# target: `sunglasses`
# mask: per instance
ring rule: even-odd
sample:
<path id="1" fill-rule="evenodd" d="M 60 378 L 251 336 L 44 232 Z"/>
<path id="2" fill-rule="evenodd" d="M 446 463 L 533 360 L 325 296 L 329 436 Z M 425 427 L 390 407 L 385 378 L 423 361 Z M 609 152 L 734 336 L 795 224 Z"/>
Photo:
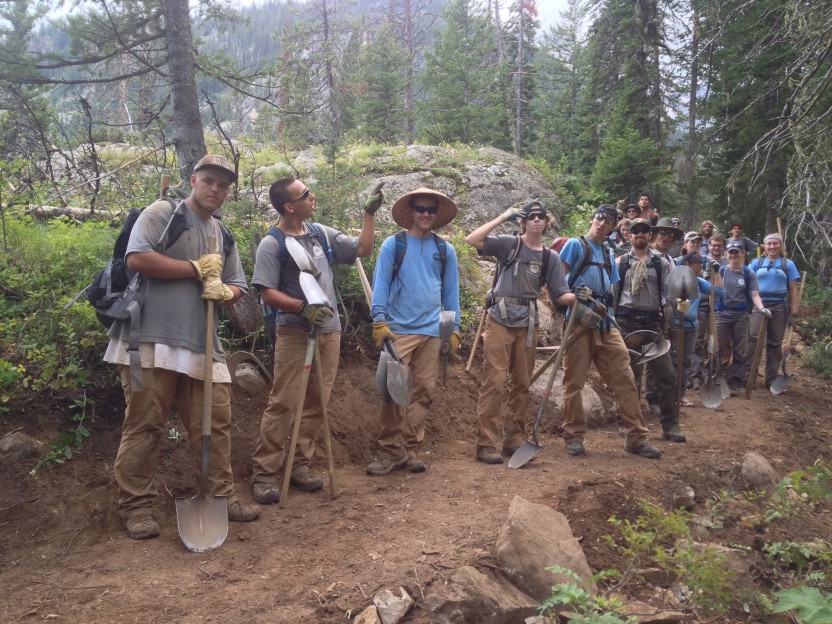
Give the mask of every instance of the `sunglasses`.
<path id="1" fill-rule="evenodd" d="M 540 213 L 535 213 L 528 215 L 527 220 L 540 220 L 545 221 L 546 218 L 544 214 Z"/>
<path id="2" fill-rule="evenodd" d="M 306 199 L 309 196 L 310 192 L 309 188 L 307 187 L 301 194 L 293 199 L 289 200 L 290 201 L 286 203 L 292 203 L 297 201 Z"/>
<path id="3" fill-rule="evenodd" d="M 415 211 L 421 214 L 426 213 L 432 215 L 436 214 L 438 210 L 438 206 L 427 206 L 415 205 L 411 207 Z"/>
<path id="4" fill-rule="evenodd" d="M 638 227 L 636 228 L 631 228 L 629 232 L 631 233 L 629 234 L 647 234 L 651 231 L 649 227 Z"/>
<path id="5" fill-rule="evenodd" d="M 666 236 L 675 236 L 675 232 L 671 231 L 664 230 L 660 230 L 659 229 L 658 234 Z"/>
<path id="6" fill-rule="evenodd" d="M 739 254 L 740 252 L 740 250 L 736 249 L 730 249 L 726 251 L 729 255 L 732 254 Z"/>
<path id="7" fill-rule="evenodd" d="M 592 218 L 599 221 L 611 223 L 617 223 L 617 219 L 612 218 L 602 213 L 599 212 L 594 214 Z"/>

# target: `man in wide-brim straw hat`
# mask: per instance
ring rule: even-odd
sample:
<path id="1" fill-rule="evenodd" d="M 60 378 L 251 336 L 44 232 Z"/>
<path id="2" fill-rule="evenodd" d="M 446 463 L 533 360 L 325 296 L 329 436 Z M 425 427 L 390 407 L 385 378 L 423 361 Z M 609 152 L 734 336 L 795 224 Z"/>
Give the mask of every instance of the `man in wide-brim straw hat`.
<path id="1" fill-rule="evenodd" d="M 384 475 L 400 467 L 414 472 L 423 472 L 427 467 L 417 454 L 425 433 L 425 427 L 438 374 L 441 347 L 439 338 L 440 310 L 453 311 L 455 316 L 450 344 L 451 353 L 459 346 L 459 324 L 460 316 L 457 259 L 454 247 L 432 231 L 451 222 L 457 213 L 456 203 L 440 192 L 425 188 L 419 188 L 400 197 L 392 207 L 393 220 L 404 229 L 389 237 L 382 244 L 375 267 L 372 302 L 373 340 L 380 350 L 388 340 L 392 342 L 401 361 L 411 367 L 413 382 L 409 406 L 403 407 L 392 401 L 383 403 L 380 410 L 381 430 L 378 439 L 378 458 L 366 468 L 369 475 Z"/>

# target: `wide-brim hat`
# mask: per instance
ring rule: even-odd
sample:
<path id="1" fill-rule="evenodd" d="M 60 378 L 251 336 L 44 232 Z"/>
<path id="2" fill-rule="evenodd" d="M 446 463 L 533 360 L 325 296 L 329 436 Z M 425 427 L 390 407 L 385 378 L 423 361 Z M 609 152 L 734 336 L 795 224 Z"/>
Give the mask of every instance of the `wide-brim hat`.
<path id="1" fill-rule="evenodd" d="M 238 179 L 238 175 L 235 171 L 232 165 L 224 156 L 215 154 L 207 154 L 198 161 L 194 167 L 193 172 L 195 173 L 201 170 L 212 168 L 220 170 L 226 173 L 229 177 L 231 182 L 236 182 Z"/>
<path id="2" fill-rule="evenodd" d="M 457 205 L 452 199 L 440 192 L 430 189 L 422 187 L 409 192 L 401 196 L 394 204 L 391 211 L 392 217 L 396 224 L 405 229 L 409 229 L 413 224 L 413 212 L 411 208 L 411 197 L 419 195 L 429 195 L 436 198 L 438 208 L 433 228 L 437 229 L 449 224 L 455 217 L 457 213 Z"/>
<path id="3" fill-rule="evenodd" d="M 673 223 L 671 218 L 667 217 L 663 217 L 658 220 L 655 226 L 651 228 L 652 233 L 657 233 L 661 230 L 669 230 L 674 232 L 674 241 L 682 240 L 685 233 L 681 228 L 676 227 Z"/>

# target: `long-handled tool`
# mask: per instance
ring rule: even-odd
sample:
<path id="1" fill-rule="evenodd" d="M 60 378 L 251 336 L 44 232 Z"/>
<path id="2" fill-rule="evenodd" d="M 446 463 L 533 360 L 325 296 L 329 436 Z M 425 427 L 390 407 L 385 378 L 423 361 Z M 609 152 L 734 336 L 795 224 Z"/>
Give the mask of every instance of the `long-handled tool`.
<path id="1" fill-rule="evenodd" d="M 711 275 L 711 291 L 709 295 L 709 307 L 707 337 L 707 346 L 708 358 L 707 360 L 708 372 L 707 376 L 699 391 L 700 399 L 704 407 L 714 409 L 720 406 L 723 397 L 721 388 L 716 380 L 716 360 L 719 356 L 718 352 L 714 307 L 715 293 L 715 275 Z"/>
<path id="2" fill-rule="evenodd" d="M 320 344 L 316 339 L 315 346 L 315 360 L 316 376 L 320 400 L 323 424 L 324 442 L 328 462 L 330 493 L 332 499 L 337 498 L 337 491 L 335 475 L 334 461 L 331 442 L 331 437 L 327 406 L 327 401 L 324 400 L 324 383 L 320 353 Z"/>
<path id="3" fill-rule="evenodd" d="M 477 346 L 482 334 L 487 315 L 487 308 L 484 307 L 480 320 L 473 344 L 471 350 L 468 361 L 465 368 L 465 373 L 470 373 L 475 357 Z"/>
<path id="4" fill-rule="evenodd" d="M 300 389 L 290 441 L 289 448 L 279 502 L 279 508 L 285 508 L 296 449 L 297 441 L 299 437 L 301 419 L 313 361 L 316 351 L 318 325 L 312 324 L 308 338 Z"/>
<path id="5" fill-rule="evenodd" d="M 792 351 L 792 343 L 794 331 L 794 325 L 790 324 L 787 331 L 787 335 L 784 341 L 782 360 L 781 361 L 782 375 L 778 375 L 771 383 L 769 388 L 772 394 L 778 395 L 784 391 L 791 380 L 793 376 L 787 374 L 786 367 L 786 362 Z M 798 297 L 797 305 L 799 306 L 802 299 L 807 273 L 804 271 L 802 275 Z"/>
<path id="6" fill-rule="evenodd" d="M 682 314 L 679 320 L 679 327 L 677 331 L 677 348 L 676 377 L 677 387 L 676 410 L 676 417 L 679 418 L 681 414 L 681 403 L 685 388 L 684 367 L 684 334 L 685 330 L 684 325 L 684 315 Z"/>
<path id="7" fill-rule="evenodd" d="M 533 427 L 532 434 L 533 442 L 526 440 L 517 451 L 513 454 L 508 463 L 509 468 L 519 468 L 533 459 L 542 449 L 537 437 L 539 426 L 556 377 L 568 342 L 572 336 L 571 332 L 577 315 L 576 313 L 577 301 L 572 306 L 569 320 L 564 335 L 561 348 L 556 354 L 552 369 Z M 582 326 L 579 330 L 585 329 Z"/>
<path id="8" fill-rule="evenodd" d="M 177 517 L 178 531 L 183 542 L 188 549 L 195 552 L 202 552 L 221 546 L 227 536 L 228 526 L 227 498 L 223 496 L 209 497 L 207 484 L 211 439 L 211 432 L 213 368 L 214 322 L 214 300 L 206 300 L 206 328 L 203 383 L 201 470 L 198 493 L 190 499 L 177 498 L 175 502 Z M 209 239 L 209 253 L 218 253 L 216 236 L 211 235 Z"/>
<path id="9" fill-rule="evenodd" d="M 747 376 L 745 392 L 745 398 L 750 400 L 752 390 L 756 384 L 757 375 L 762 352 L 763 343 L 766 342 L 767 336 L 768 317 L 763 316 L 761 322 L 757 336 L 757 339 L 751 363 L 750 369 Z"/>
<path id="10" fill-rule="evenodd" d="M 412 372 L 409 366 L 400 360 L 391 340 L 385 340 L 379 358 L 379 362 L 376 375 L 376 386 L 383 401 L 387 402 L 391 400 L 402 406 L 409 405 L 412 386 Z M 368 306 L 371 306 L 372 292 L 365 272 L 360 260 L 356 258 L 355 265 L 361 280 Z"/>

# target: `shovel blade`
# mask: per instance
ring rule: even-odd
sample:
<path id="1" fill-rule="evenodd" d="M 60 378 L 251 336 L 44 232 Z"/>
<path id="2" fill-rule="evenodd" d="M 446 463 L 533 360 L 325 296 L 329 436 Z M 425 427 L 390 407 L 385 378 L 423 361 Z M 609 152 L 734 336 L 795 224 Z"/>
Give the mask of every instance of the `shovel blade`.
<path id="1" fill-rule="evenodd" d="M 512 455 L 508 462 L 508 468 L 516 469 L 521 467 L 530 461 L 542 450 L 542 446 L 528 441 L 525 441 L 521 447 Z"/>
<path id="2" fill-rule="evenodd" d="M 720 406 L 722 399 L 722 392 L 719 385 L 709 381 L 709 382 L 702 385 L 699 390 L 699 397 L 704 407 L 713 409 Z"/>
<path id="3" fill-rule="evenodd" d="M 789 375 L 779 375 L 772 381 L 769 388 L 771 393 L 775 395 L 779 395 L 784 391 L 791 380 L 793 376 Z"/>
<path id="4" fill-rule="evenodd" d="M 376 388 L 383 402 L 389 402 L 392 400 L 387 386 L 387 379 L 388 363 L 393 359 L 383 350 L 379 355 L 379 361 L 375 380 Z"/>
<path id="5" fill-rule="evenodd" d="M 387 364 L 387 391 L 394 402 L 405 407 L 409 405 L 412 386 L 412 372 L 409 366 L 390 358 Z"/>
<path id="6" fill-rule="evenodd" d="M 203 552 L 219 547 L 225 541 L 228 530 L 228 514 L 226 497 L 208 497 L 202 493 L 190 498 L 177 498 L 175 502 L 176 507 L 178 531 L 183 542 L 188 549 L 195 552 Z"/>

